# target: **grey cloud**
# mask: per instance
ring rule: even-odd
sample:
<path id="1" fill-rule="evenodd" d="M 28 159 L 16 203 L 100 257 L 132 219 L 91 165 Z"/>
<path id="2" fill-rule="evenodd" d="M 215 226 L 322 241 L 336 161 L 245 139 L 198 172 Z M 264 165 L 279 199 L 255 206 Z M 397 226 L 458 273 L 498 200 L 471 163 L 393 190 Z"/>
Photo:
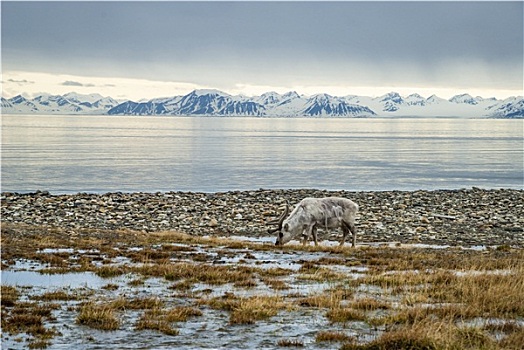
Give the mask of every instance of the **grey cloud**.
<path id="1" fill-rule="evenodd" d="M 337 75 L 351 80 L 350 62 L 364 63 L 379 70 L 398 64 L 404 71 L 411 66 L 424 77 L 439 75 L 442 61 L 483 62 L 495 72 L 505 66 L 507 77 L 516 76 L 522 81 L 523 29 L 523 2 L 360 2 L 347 1 L 325 2 L 176 2 L 2 2 L 2 50 L 5 67 L 22 69 L 40 66 L 48 71 L 80 74 L 129 76 L 154 79 L 194 81 L 198 83 L 259 80 L 269 83 L 281 80 L 296 82 L 308 77 L 330 80 Z M 390 77 L 385 70 L 379 76 Z M 390 74 L 402 77 L 401 71 Z"/>
<path id="2" fill-rule="evenodd" d="M 21 80 L 8 79 L 7 81 L 12 83 L 16 83 L 20 85 L 27 84 L 34 84 L 34 81 L 29 81 L 25 79 Z"/>
<path id="3" fill-rule="evenodd" d="M 522 55 L 522 43 L 517 41 L 522 35 L 522 3 L 516 2 L 364 2 L 217 2 L 155 2 L 151 3 L 135 2 L 4 2 L 2 16 L 4 37 L 2 44 L 7 47 L 33 47 L 48 53 L 94 53 L 101 57 L 125 57 L 132 51 L 135 58 L 153 57 L 159 53 L 163 56 L 174 54 L 176 59 L 199 54 L 203 50 L 213 51 L 234 50 L 233 54 L 244 55 L 253 50 L 257 53 L 268 53 L 276 49 L 287 51 L 302 50 L 314 55 L 329 54 L 373 56 L 383 54 L 405 58 L 414 55 L 430 59 L 448 54 L 480 55 L 486 57 L 498 57 L 501 51 L 510 56 Z"/>
<path id="4" fill-rule="evenodd" d="M 79 82 L 73 81 L 65 81 L 60 85 L 66 86 L 70 86 L 87 87 L 93 87 L 96 85 L 92 84 L 84 84 Z"/>

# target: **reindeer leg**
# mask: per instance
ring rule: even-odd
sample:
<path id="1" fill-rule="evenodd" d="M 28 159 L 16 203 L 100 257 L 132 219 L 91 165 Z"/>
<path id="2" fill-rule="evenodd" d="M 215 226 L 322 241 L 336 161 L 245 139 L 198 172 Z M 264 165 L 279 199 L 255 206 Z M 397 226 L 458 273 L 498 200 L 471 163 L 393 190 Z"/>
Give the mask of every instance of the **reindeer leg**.
<path id="1" fill-rule="evenodd" d="M 306 246 L 308 238 L 309 229 L 310 228 L 305 225 L 304 225 L 302 233 L 302 245 L 305 246 Z"/>
<path id="2" fill-rule="evenodd" d="M 349 233 L 349 229 L 346 225 L 344 221 L 341 227 L 343 234 L 342 238 L 340 242 L 339 246 L 343 246 L 345 242 L 347 234 Z"/>
<path id="3" fill-rule="evenodd" d="M 344 222 L 345 230 L 348 230 L 345 232 L 344 239 L 345 241 L 345 235 L 350 232 L 352 233 L 352 247 L 355 247 L 356 245 L 356 239 L 357 231 L 355 225 L 352 223 L 350 223 Z"/>
<path id="4" fill-rule="evenodd" d="M 312 235 L 314 240 L 315 246 L 318 246 L 317 231 L 317 230 L 316 226 L 313 226 L 311 230 Z"/>

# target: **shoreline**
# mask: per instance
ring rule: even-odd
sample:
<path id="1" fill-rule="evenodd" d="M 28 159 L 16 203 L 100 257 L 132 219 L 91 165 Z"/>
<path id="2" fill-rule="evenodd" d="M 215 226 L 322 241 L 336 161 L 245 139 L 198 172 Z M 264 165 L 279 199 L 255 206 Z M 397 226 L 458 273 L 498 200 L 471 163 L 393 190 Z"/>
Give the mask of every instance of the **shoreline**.
<path id="1" fill-rule="evenodd" d="M 73 231 L 77 229 L 90 229 L 111 230 L 124 229 L 147 232 L 164 231 L 177 231 L 199 236 L 211 235 L 220 236 L 274 237 L 268 233 L 266 223 L 279 215 L 286 200 L 293 206 L 305 197 L 341 196 L 354 200 L 360 207 L 356 223 L 358 234 L 357 243 L 393 241 L 403 243 L 416 243 L 458 246 L 501 246 L 524 247 L 524 190 L 510 189 L 473 189 L 398 191 L 334 191 L 311 189 L 266 189 L 209 193 L 205 192 L 113 192 L 101 194 L 85 193 L 54 195 L 44 191 L 25 193 L 1 192 L 1 223 L 17 223 L 35 226 L 47 226 L 64 228 Z M 333 230 L 326 232 L 319 228 L 319 238 L 339 241 L 341 232 Z"/>

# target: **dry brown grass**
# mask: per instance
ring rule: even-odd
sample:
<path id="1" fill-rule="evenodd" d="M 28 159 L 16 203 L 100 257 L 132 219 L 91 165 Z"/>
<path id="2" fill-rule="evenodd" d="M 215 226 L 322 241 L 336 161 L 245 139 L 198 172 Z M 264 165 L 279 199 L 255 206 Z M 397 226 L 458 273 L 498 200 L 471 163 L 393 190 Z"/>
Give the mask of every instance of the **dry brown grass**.
<path id="1" fill-rule="evenodd" d="M 499 342 L 499 346 L 504 349 L 519 350 L 520 350 L 524 348 L 524 328 L 519 331 L 512 332 L 504 338 Z"/>
<path id="2" fill-rule="evenodd" d="M 73 294 L 68 292 L 64 290 L 56 290 L 54 291 L 46 292 L 40 295 L 32 297 L 32 299 L 39 300 L 47 301 L 58 300 L 64 301 L 75 300 L 80 300 L 84 299 L 87 295 L 84 293 L 78 293 L 78 292 Z"/>
<path id="3" fill-rule="evenodd" d="M 92 269 L 94 273 L 100 277 L 105 278 L 109 278 L 119 276 L 126 273 L 126 268 L 122 266 L 107 265 L 103 265 Z"/>
<path id="4" fill-rule="evenodd" d="M 277 290 L 286 290 L 290 288 L 290 286 L 284 281 L 279 279 L 273 278 L 262 278 L 263 282 L 272 289 Z"/>
<path id="5" fill-rule="evenodd" d="M 49 328 L 45 327 L 45 322 L 53 320 L 52 311 L 59 307 L 54 304 L 47 304 L 31 302 L 19 302 L 13 298 L 11 303 L 2 304 L 1 319 L 1 326 L 2 332 L 7 334 L 16 335 L 26 333 L 29 337 L 27 346 L 30 348 L 45 348 L 50 344 L 49 340 L 55 336 L 61 334 L 54 328 Z M 5 288 L 10 290 L 9 293 L 19 293 L 15 289 Z"/>
<path id="6" fill-rule="evenodd" d="M 104 304 L 98 304 L 93 301 L 88 302 L 80 306 L 78 315 L 76 321 L 78 324 L 101 330 L 105 330 L 108 331 L 113 330 L 117 330 L 120 326 L 120 322 L 115 312 L 115 308 L 110 305 Z"/>
<path id="7" fill-rule="evenodd" d="M 310 264 L 306 263 L 299 270 L 300 274 L 297 278 L 302 280 L 319 281 L 325 282 L 326 281 L 338 281 L 348 279 L 346 274 L 334 271 L 329 268 L 320 266 L 314 264 Z"/>
<path id="8" fill-rule="evenodd" d="M 207 299 L 201 299 L 197 301 L 197 305 L 206 305 L 216 310 L 231 311 L 238 305 L 238 297 L 225 295 L 220 297 L 215 297 Z"/>
<path id="9" fill-rule="evenodd" d="M 137 267 L 130 267 L 128 272 L 135 272 L 147 276 L 162 277 L 169 281 L 186 280 L 189 282 L 199 282 L 214 285 L 241 282 L 248 280 L 253 280 L 256 269 L 243 266 L 228 266 L 222 265 L 200 264 L 185 262 L 177 262 L 179 263 L 159 264 L 150 264 Z"/>
<path id="10" fill-rule="evenodd" d="M 342 298 L 341 293 L 333 292 L 326 292 L 316 295 L 312 295 L 298 299 L 296 303 L 300 306 L 306 307 L 327 308 L 335 308 L 339 306 L 341 302 Z"/>
<path id="11" fill-rule="evenodd" d="M 16 287 L 7 285 L 1 285 L 0 296 L 0 303 L 2 307 L 2 308 L 7 307 L 13 306 L 16 302 L 18 299 L 20 295 L 20 293 Z"/>
<path id="12" fill-rule="evenodd" d="M 178 335 L 179 331 L 171 325 L 168 321 L 163 318 L 162 313 L 157 309 L 152 310 L 148 310 L 140 317 L 135 326 L 135 330 L 155 330 L 167 335 L 174 336 Z"/>
<path id="13" fill-rule="evenodd" d="M 348 307 L 349 307 L 360 310 L 367 311 L 377 310 L 379 309 L 386 310 L 391 308 L 391 307 L 390 303 L 378 300 L 374 298 L 368 297 L 364 297 L 366 298 L 361 298 L 349 303 Z"/>
<path id="14" fill-rule="evenodd" d="M 169 322 L 183 322 L 187 321 L 191 317 L 195 317 L 202 316 L 202 311 L 196 308 L 187 306 L 180 306 L 168 310 L 164 310 L 166 319 Z"/>
<path id="15" fill-rule="evenodd" d="M 151 297 L 146 297 L 132 298 L 120 297 L 111 301 L 105 303 L 106 306 L 112 309 L 117 310 L 131 310 L 150 309 L 154 309 L 162 307 L 164 303 L 159 297 L 153 296 Z"/>
<path id="16" fill-rule="evenodd" d="M 315 338 L 316 342 L 346 342 L 344 343 L 354 342 L 356 339 L 353 337 L 346 334 L 342 332 L 336 331 L 320 331 L 322 332 L 318 332 Z"/>
<path id="17" fill-rule="evenodd" d="M 359 349 L 364 350 L 373 349 L 400 349 L 427 350 L 431 349 L 438 350 L 471 349 L 484 350 L 493 349 L 502 349 L 506 347 L 500 345 L 481 328 L 458 325 L 452 322 L 447 321 L 439 322 L 432 321 L 426 320 L 410 326 L 400 326 L 390 331 L 384 333 L 374 341 L 364 344 L 346 344 L 341 348 L 346 350 Z"/>
<path id="18" fill-rule="evenodd" d="M 456 303 L 464 305 L 464 307 L 473 311 L 479 316 L 502 317 L 514 317 L 524 315 L 524 304 L 521 297 L 524 289 L 524 263 L 507 273 L 499 273 L 467 274 L 456 278 L 454 282 L 444 286 L 434 282 L 428 290 L 428 295 L 439 302 Z"/>
<path id="19" fill-rule="evenodd" d="M 183 280 L 181 281 L 173 284 L 168 288 L 171 289 L 182 291 L 188 291 L 192 289 L 194 285 L 194 284 L 192 281 L 188 280 Z"/>
<path id="20" fill-rule="evenodd" d="M 366 316 L 364 312 L 348 307 L 336 307 L 330 309 L 326 314 L 326 316 L 330 322 L 335 323 L 346 323 L 352 321 L 362 321 L 366 320 Z"/>
<path id="21" fill-rule="evenodd" d="M 289 304 L 285 303 L 282 297 L 276 296 L 252 296 L 254 297 L 242 298 L 239 299 L 231 311 L 230 318 L 230 324 L 251 324 L 258 320 L 264 320 L 276 315 L 278 311 L 289 307 Z"/>
<path id="22" fill-rule="evenodd" d="M 172 323 L 177 322 L 185 322 L 191 317 L 197 317 L 202 315 L 201 311 L 193 307 L 187 307 L 182 306 L 168 309 L 155 308 L 148 310 L 141 315 L 135 326 L 136 330 L 145 330 L 145 329 L 158 331 L 167 335 L 174 336 L 179 334 L 179 331 L 173 327 Z"/>
<path id="23" fill-rule="evenodd" d="M 257 271 L 260 276 L 269 277 L 277 277 L 288 276 L 293 273 L 293 270 L 277 267 L 273 268 L 265 269 L 257 269 Z"/>

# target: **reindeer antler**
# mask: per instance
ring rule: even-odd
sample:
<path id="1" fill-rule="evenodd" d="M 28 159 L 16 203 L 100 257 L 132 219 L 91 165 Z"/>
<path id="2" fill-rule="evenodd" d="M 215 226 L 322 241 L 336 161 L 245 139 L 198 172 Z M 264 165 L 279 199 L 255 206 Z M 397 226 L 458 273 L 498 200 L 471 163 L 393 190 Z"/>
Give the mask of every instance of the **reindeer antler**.
<path id="1" fill-rule="evenodd" d="M 289 212 L 289 205 L 286 200 L 286 206 L 284 211 L 281 216 L 277 219 L 267 222 L 266 225 L 278 225 L 278 228 L 268 229 L 268 233 L 270 233 L 270 234 L 281 230 L 282 228 L 283 222 L 284 220 L 287 216 Z"/>

